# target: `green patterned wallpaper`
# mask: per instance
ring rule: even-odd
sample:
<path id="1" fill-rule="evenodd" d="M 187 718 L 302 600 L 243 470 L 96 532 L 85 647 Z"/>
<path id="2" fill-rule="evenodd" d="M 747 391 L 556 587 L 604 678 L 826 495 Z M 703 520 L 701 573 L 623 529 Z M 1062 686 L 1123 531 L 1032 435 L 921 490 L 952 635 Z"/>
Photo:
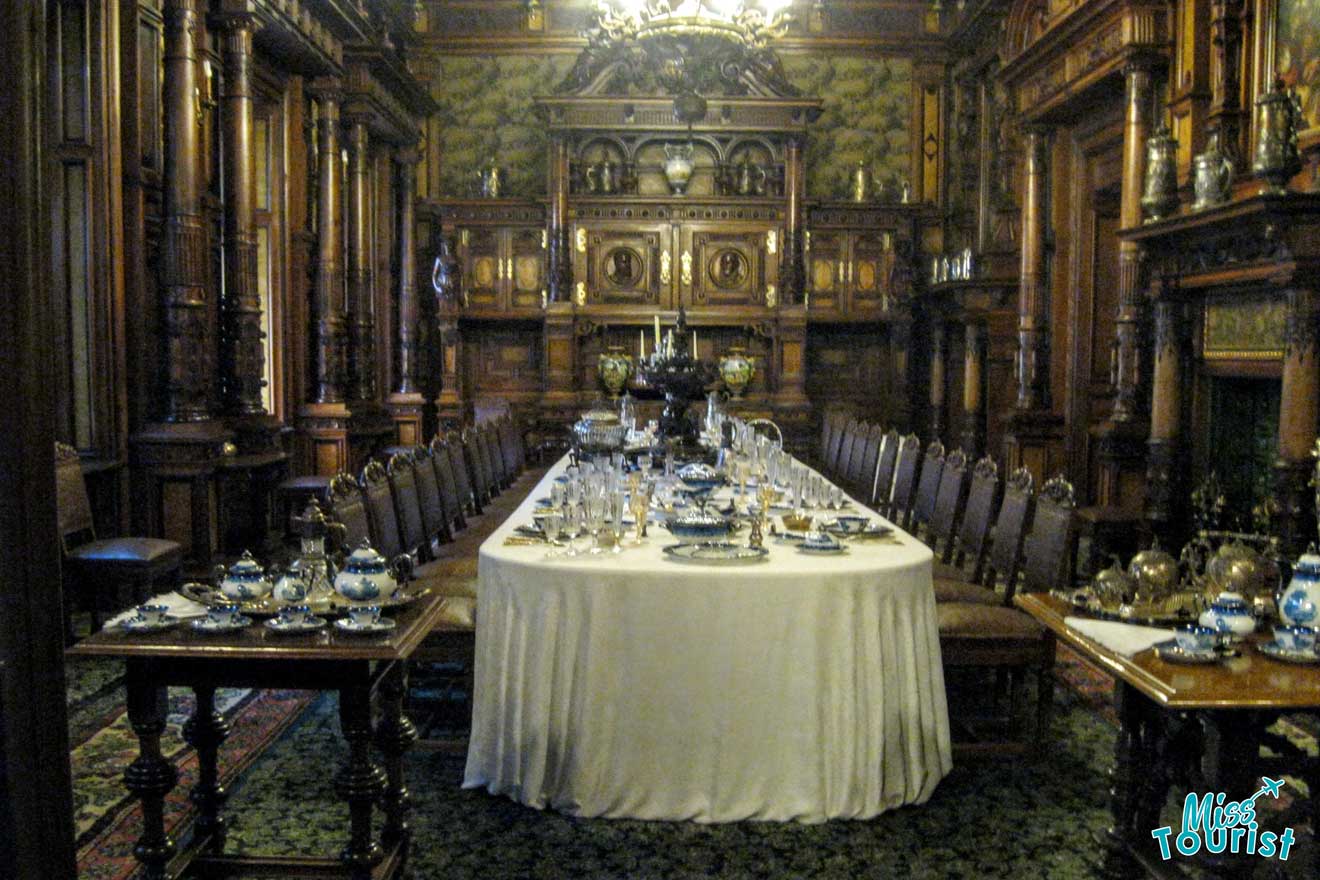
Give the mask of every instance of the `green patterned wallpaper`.
<path id="1" fill-rule="evenodd" d="M 823 99 L 823 112 L 812 129 L 805 152 L 807 194 L 813 198 L 847 198 L 852 170 L 858 161 L 868 162 L 878 183 L 908 178 L 910 173 L 909 133 L 911 104 L 911 63 L 905 59 L 877 59 L 853 57 L 792 55 L 783 58 L 788 79 L 805 94 Z"/>
<path id="2" fill-rule="evenodd" d="M 532 106 L 532 97 L 549 93 L 573 65 L 573 56 L 491 55 L 440 58 L 431 93 L 441 107 L 438 113 L 441 145 L 440 192 L 449 198 L 474 195 L 475 169 L 493 159 L 506 168 L 509 195 L 535 197 L 545 195 L 546 132 L 538 123 Z M 868 161 L 878 181 L 906 179 L 909 172 L 909 133 L 912 65 L 905 59 L 876 59 L 841 56 L 790 55 L 782 58 L 789 79 L 807 95 L 823 99 L 823 113 L 813 128 L 805 153 L 807 193 L 812 198 L 846 198 L 851 172 L 858 161 Z"/>

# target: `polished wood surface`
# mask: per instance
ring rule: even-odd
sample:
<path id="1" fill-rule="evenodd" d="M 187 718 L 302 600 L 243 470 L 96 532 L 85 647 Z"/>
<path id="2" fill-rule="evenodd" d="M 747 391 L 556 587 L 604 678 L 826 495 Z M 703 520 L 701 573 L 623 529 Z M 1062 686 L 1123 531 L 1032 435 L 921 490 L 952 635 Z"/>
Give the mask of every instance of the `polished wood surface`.
<path id="1" fill-rule="evenodd" d="M 329 661 L 376 660 L 398 660 L 407 658 L 434 627 L 442 612 L 443 597 L 432 592 L 387 615 L 398 621 L 396 629 L 377 637 L 340 633 L 331 622 L 315 633 L 304 635 L 280 634 L 267 629 L 261 619 L 235 634 L 205 634 L 194 631 L 186 620 L 172 629 L 152 634 L 133 634 L 117 629 L 102 630 L 69 649 L 68 656 L 106 656 L 144 658 L 170 658 L 178 660 L 299 660 L 316 659 Z"/>
<path id="2" fill-rule="evenodd" d="M 1268 634 L 1257 633 L 1241 650 L 1240 656 L 1212 665 L 1198 666 L 1168 663 L 1155 656 L 1153 650 L 1143 651 L 1129 658 L 1107 649 L 1067 625 L 1064 618 L 1074 616 L 1067 602 L 1055 596 L 1041 593 L 1028 593 L 1015 596 L 1015 604 L 1054 632 L 1061 639 L 1086 657 L 1155 702 L 1170 709 L 1296 709 L 1320 707 L 1320 666 L 1304 666 L 1271 659 L 1257 650 L 1256 645 L 1271 638 Z"/>

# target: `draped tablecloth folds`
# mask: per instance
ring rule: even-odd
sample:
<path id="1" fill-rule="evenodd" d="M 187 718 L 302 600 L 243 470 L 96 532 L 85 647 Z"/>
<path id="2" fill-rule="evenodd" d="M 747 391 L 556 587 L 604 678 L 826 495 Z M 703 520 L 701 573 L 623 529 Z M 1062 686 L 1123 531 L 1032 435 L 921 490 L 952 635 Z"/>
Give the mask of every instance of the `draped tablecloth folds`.
<path id="1" fill-rule="evenodd" d="M 480 549 L 474 708 L 464 788 L 483 787 L 526 804 L 579 816 L 727 822 L 747 819 L 814 822 L 835 818 L 868 818 L 893 807 L 924 802 L 953 765 L 928 548 L 899 530 L 896 542 L 854 542 L 842 556 L 810 556 L 768 537 L 769 560 L 749 566 L 713 567 L 687 565 L 665 559 L 660 549 L 673 541 L 664 529 L 652 524 L 646 544 L 609 557 L 547 558 L 547 547 L 504 544 L 516 526 L 532 522 L 532 509 L 568 464 L 562 460 Z"/>

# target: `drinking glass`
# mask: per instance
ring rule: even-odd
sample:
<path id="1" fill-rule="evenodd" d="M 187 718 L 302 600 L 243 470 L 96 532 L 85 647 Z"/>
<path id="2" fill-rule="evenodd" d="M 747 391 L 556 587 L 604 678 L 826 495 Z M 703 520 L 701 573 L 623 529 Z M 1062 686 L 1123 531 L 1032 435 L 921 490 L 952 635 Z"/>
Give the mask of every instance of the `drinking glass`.
<path id="1" fill-rule="evenodd" d="M 830 506 L 835 509 L 842 509 L 843 505 L 843 493 L 840 487 L 831 484 L 829 492 L 830 498 Z"/>
<path id="2" fill-rule="evenodd" d="M 637 460 L 639 469 L 644 475 L 649 474 L 653 466 L 653 458 L 650 452 L 639 454 Z"/>
<path id="3" fill-rule="evenodd" d="M 560 547 L 560 541 L 563 535 L 564 515 L 556 509 L 541 518 L 543 532 L 547 542 L 556 547 Z M 548 558 L 564 555 L 562 550 L 554 549 L 547 554 Z"/>
<path id="4" fill-rule="evenodd" d="M 604 552 L 600 546 L 600 534 L 604 525 L 606 509 L 606 498 L 600 494 L 593 493 L 587 500 L 585 509 L 586 515 L 586 527 L 591 539 L 588 554 L 593 555 L 598 555 Z"/>
<path id="5" fill-rule="evenodd" d="M 567 547 L 563 555 L 567 557 L 576 557 L 580 552 L 575 543 L 576 539 L 583 533 L 583 515 L 581 506 L 574 504 L 570 504 L 565 507 L 563 522 L 562 533 L 568 540 Z"/>
<path id="6" fill-rule="evenodd" d="M 645 488 L 640 487 L 633 491 L 629 498 L 630 508 L 635 520 L 635 536 L 632 542 L 633 546 L 640 546 L 643 542 L 643 537 L 650 505 L 649 487 Z"/>
<path id="7" fill-rule="evenodd" d="M 623 549 L 623 541 L 625 530 L 624 517 L 626 506 L 624 492 L 616 491 L 610 497 L 610 523 L 613 540 L 611 554 L 620 554 Z"/>

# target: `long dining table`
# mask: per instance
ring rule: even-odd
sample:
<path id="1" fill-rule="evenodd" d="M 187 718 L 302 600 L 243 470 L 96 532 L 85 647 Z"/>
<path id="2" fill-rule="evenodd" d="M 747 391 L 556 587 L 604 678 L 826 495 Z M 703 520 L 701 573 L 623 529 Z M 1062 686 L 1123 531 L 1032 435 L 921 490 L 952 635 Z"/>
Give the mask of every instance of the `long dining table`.
<path id="1" fill-rule="evenodd" d="M 865 819 L 899 806 L 925 802 L 953 765 L 932 580 L 932 552 L 901 529 L 885 540 L 849 541 L 846 552 L 832 556 L 808 555 L 795 544 L 766 535 L 767 558 L 755 564 L 717 567 L 673 561 L 662 550 L 676 540 L 654 523 L 643 542 L 614 555 L 553 557 L 547 545 L 508 539 L 533 521 L 534 510 L 569 464 L 567 457 L 552 467 L 535 490 L 480 548 L 473 716 L 464 785 L 577 816 L 725 822 L 751 820 L 818 822 L 836 818 Z M 891 525 L 850 498 L 848 511 Z"/>

